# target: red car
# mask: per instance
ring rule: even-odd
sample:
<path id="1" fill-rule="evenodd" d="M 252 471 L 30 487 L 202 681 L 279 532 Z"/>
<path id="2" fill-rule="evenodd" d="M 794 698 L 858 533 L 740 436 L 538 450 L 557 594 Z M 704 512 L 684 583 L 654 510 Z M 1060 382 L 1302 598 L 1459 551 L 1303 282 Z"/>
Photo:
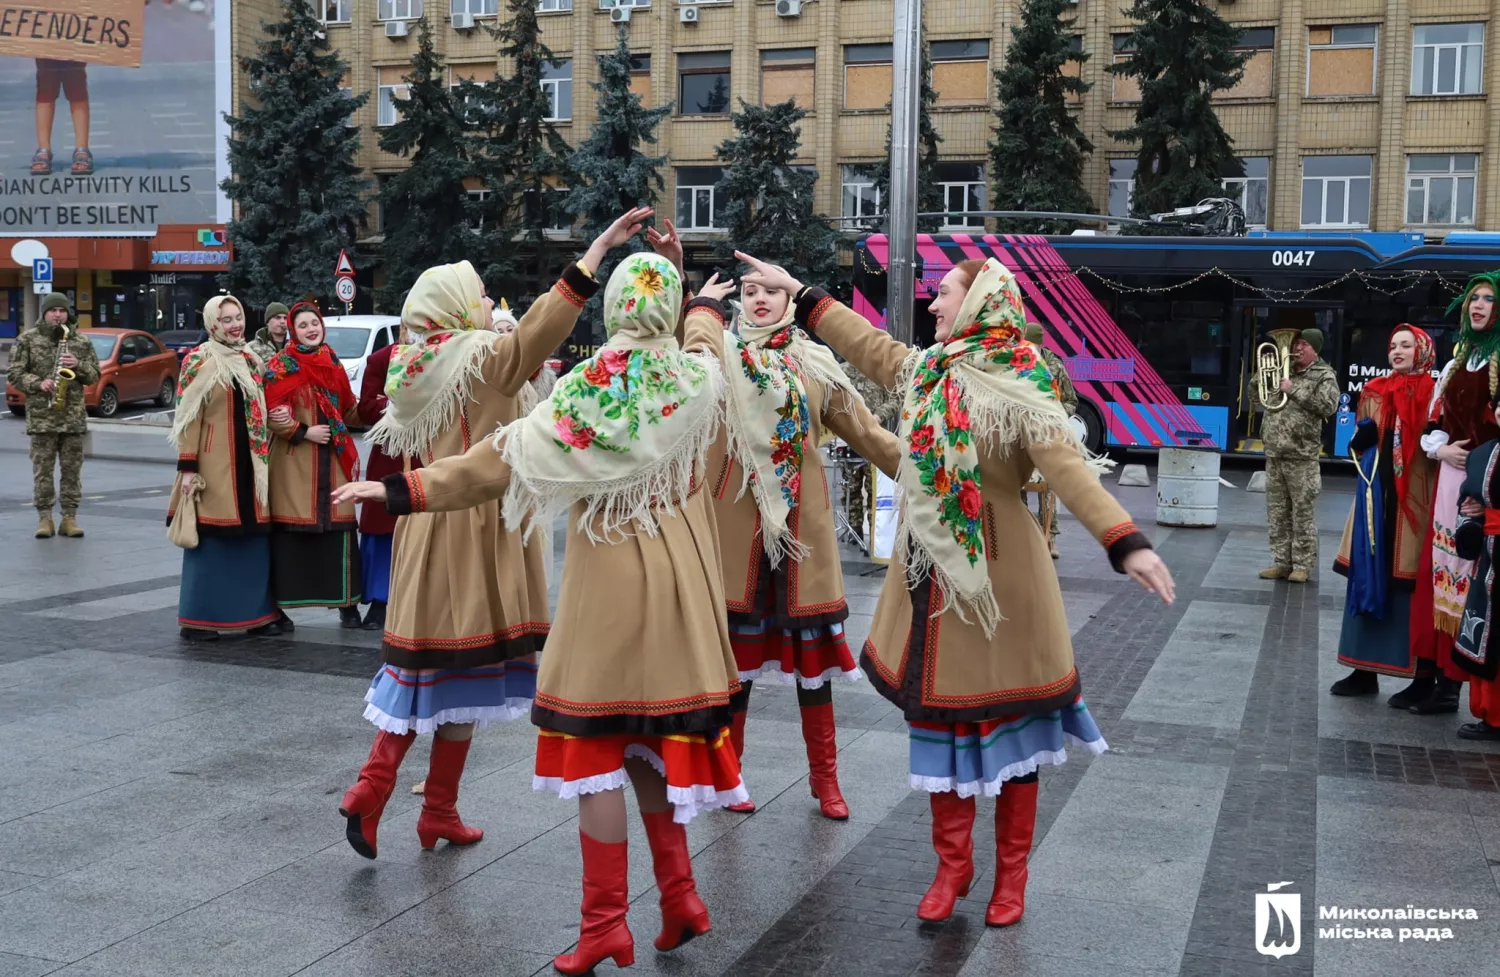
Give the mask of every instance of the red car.
<path id="1" fill-rule="evenodd" d="M 161 408 L 173 407 L 180 365 L 177 355 L 164 347 L 152 334 L 139 330 L 102 327 L 81 329 L 80 333 L 92 342 L 101 365 L 100 381 L 84 389 L 84 402 L 90 413 L 107 418 L 115 415 L 122 404 L 150 400 Z M 7 383 L 6 402 L 13 415 L 24 416 L 26 395 Z"/>

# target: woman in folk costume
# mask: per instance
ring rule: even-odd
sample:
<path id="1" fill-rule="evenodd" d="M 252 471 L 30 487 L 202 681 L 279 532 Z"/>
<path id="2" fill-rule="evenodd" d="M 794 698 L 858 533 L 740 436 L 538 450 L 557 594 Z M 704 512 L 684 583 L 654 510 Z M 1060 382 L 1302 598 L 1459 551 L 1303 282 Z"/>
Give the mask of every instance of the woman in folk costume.
<path id="1" fill-rule="evenodd" d="M 997 876 L 985 918 L 993 926 L 1020 920 L 1035 822 L 1038 766 L 1066 760 L 1065 741 L 1103 752 L 1106 744 L 1082 699 L 1060 589 L 1043 535 L 1022 501 L 1021 488 L 1038 470 L 1066 506 L 1105 547 L 1112 564 L 1170 603 L 1174 592 L 1170 574 L 1122 508 L 1102 487 L 1057 397 L 1054 382 L 1035 349 L 1024 340 L 1025 319 L 1020 291 L 1012 274 L 996 259 L 961 262 L 945 276 L 931 310 L 937 321 L 937 344 L 923 351 L 898 342 L 817 288 L 811 288 L 744 254 L 737 255 L 754 269 L 744 280 L 793 293 L 799 324 L 822 338 L 877 384 L 904 389 L 899 473 L 904 508 L 895 552 L 861 661 L 878 692 L 902 708 L 910 729 L 910 785 L 930 792 L 938 872 L 916 913 L 923 920 L 945 920 L 973 881 L 972 836 L 976 794 L 996 795 Z"/>
<path id="2" fill-rule="evenodd" d="M 1390 705 L 1420 714 L 1457 713 L 1460 689 L 1465 673 L 1453 665 L 1452 654 L 1473 574 L 1473 562 L 1458 556 L 1454 537 L 1459 517 L 1459 491 L 1464 479 L 1469 450 L 1500 435 L 1487 404 L 1500 387 L 1500 331 L 1495 322 L 1495 298 L 1500 289 L 1500 271 L 1474 276 L 1448 312 L 1460 311 L 1460 329 L 1453 356 L 1438 380 L 1427 432 L 1420 441 L 1427 456 L 1439 464 L 1429 533 L 1431 577 L 1419 580 L 1412 607 L 1412 643 L 1418 659 L 1417 677 L 1411 686 L 1391 698 Z"/>
<path id="3" fill-rule="evenodd" d="M 1360 396 L 1356 429 L 1349 446 L 1357 462 L 1360 481 L 1334 569 L 1349 579 L 1337 660 L 1354 671 L 1332 685 L 1331 694 L 1342 696 L 1378 694 L 1380 674 L 1414 677 L 1416 665 L 1411 639 L 1411 601 L 1417 577 L 1427 572 L 1423 541 L 1429 525 L 1437 473 L 1434 463 L 1421 452 L 1419 431 L 1424 429 L 1435 385 L 1431 375 L 1435 351 L 1431 337 L 1419 328 L 1404 323 L 1393 329 L 1389 342 L 1390 374 L 1365 383 Z"/>
<path id="4" fill-rule="evenodd" d="M 553 962 L 563 974 L 583 974 L 608 956 L 623 968 L 634 961 L 634 940 L 625 920 L 629 904 L 624 784 L 633 783 L 642 813 L 661 897 L 663 928 L 654 945 L 663 952 L 711 928 L 706 907 L 696 893 L 684 827 L 698 812 L 747 799 L 729 736 L 730 700 L 739 687 L 729 642 L 713 513 L 705 496 L 703 458 L 722 416 L 723 377 L 718 358 L 725 287 L 711 280 L 686 315 L 684 345 L 674 338 L 681 307 L 681 279 L 670 259 L 640 252 L 620 261 L 605 287 L 604 314 L 609 341 L 560 380 L 548 400 L 471 452 L 380 483 L 362 483 L 347 490 L 348 497 L 385 498 L 393 512 L 453 510 L 503 497 L 507 522 L 528 521 L 528 531 L 571 510 L 556 620 L 542 660 L 532 721 L 540 728 L 533 786 L 579 800 L 583 874 L 583 919 L 578 947 Z"/>
<path id="5" fill-rule="evenodd" d="M 324 322 L 314 303 L 302 302 L 291 307 L 288 344 L 263 367 L 271 430 L 278 440 L 272 447 L 270 477 L 272 524 L 272 587 L 279 607 L 336 607 L 345 626 L 358 626 L 361 578 L 356 515 L 353 505 L 330 503 L 330 491 L 358 477 L 359 455 L 347 425 L 358 420 L 358 403 L 343 367 L 325 340 Z"/>
<path id="6" fill-rule="evenodd" d="M 203 309 L 203 320 L 210 339 L 189 353 L 180 370 L 176 410 L 171 438 L 178 451 L 177 476 L 169 503 L 169 525 L 186 493 L 196 493 L 198 546 L 184 550 L 178 619 L 183 639 L 214 640 L 220 631 L 246 630 L 254 634 L 279 633 L 278 614 L 271 592 L 271 563 L 269 486 L 270 435 L 259 361 L 245 345 L 246 318 L 241 303 L 231 295 L 210 298 Z"/>
<path id="7" fill-rule="evenodd" d="M 367 693 L 365 717 L 378 727 L 370 755 L 341 804 L 349 844 L 365 858 L 377 857 L 378 824 L 404 758 L 417 734 L 435 734 L 417 836 L 425 849 L 441 840 L 462 844 L 480 841 L 483 831 L 463 824 L 456 810 L 458 788 L 474 728 L 527 715 L 536 689 L 536 657 L 549 629 L 546 577 L 540 547 L 523 545 L 522 533 L 507 530 L 498 500 L 458 511 L 417 511 L 397 522 L 392 551 L 392 586 L 379 669 Z M 598 288 L 592 276 L 609 247 L 622 243 L 639 210 L 618 219 L 529 311 L 511 335 L 492 332 L 492 303 L 470 262 L 427 268 L 412 287 L 402 310 L 403 327 L 412 342 L 393 353 L 386 377 L 386 410 L 368 438 L 391 455 L 416 457 L 425 464 L 464 453 L 487 434 L 518 417 L 518 399 L 530 377 L 572 329 L 584 303 Z"/>
<path id="8" fill-rule="evenodd" d="M 362 597 L 370 605 L 361 626 L 366 630 L 384 630 L 387 606 L 389 601 L 391 560 L 396 521 L 381 505 L 360 506 L 359 523 L 362 582 Z M 392 343 L 369 355 L 363 375 L 358 407 L 360 422 L 368 428 L 378 424 L 384 414 L 388 401 L 385 391 L 385 383 L 392 356 L 399 346 Z M 379 444 L 370 446 L 366 474 L 375 481 L 395 472 L 421 466 L 420 458 L 391 456 Z"/>
<path id="9" fill-rule="evenodd" d="M 1497 595 L 1495 572 L 1497 558 L 1495 538 L 1500 535 L 1500 440 L 1491 440 L 1477 447 L 1468 457 L 1466 478 L 1461 488 L 1461 517 L 1454 539 L 1459 556 L 1477 561 L 1474 582 L 1467 596 L 1462 625 L 1452 653 L 1452 663 L 1470 679 L 1469 706 L 1476 721 L 1460 725 L 1456 735 L 1467 740 L 1500 742 L 1500 639 L 1493 624 Z M 1491 397 L 1489 407 L 1492 416 L 1500 425 L 1500 393 Z"/>
<path id="10" fill-rule="evenodd" d="M 810 775 L 810 786 L 825 818 L 847 819 L 850 812 L 839 787 L 831 679 L 857 680 L 861 674 L 845 640 L 843 623 L 848 617 L 832 503 L 817 447 L 829 429 L 859 453 L 893 471 L 900 455 L 897 442 L 882 429 L 829 349 L 809 339 L 797 323 L 789 291 L 746 283 L 740 300 L 744 311 L 738 332 L 723 335 L 722 362 L 726 377 L 726 431 L 709 452 L 708 471 L 723 558 L 723 576 L 732 645 L 745 697 L 755 679 L 795 684 Z M 737 756 L 743 756 L 746 713 L 737 709 L 730 732 Z M 756 810 L 752 801 L 731 808 L 744 813 Z"/>

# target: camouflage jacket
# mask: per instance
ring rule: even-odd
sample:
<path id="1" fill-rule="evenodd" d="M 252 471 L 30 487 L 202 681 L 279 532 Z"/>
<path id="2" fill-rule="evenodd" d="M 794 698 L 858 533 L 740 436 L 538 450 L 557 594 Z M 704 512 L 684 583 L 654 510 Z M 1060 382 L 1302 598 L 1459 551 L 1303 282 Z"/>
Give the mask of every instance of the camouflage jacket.
<path id="1" fill-rule="evenodd" d="M 277 344 L 271 336 L 267 327 L 262 327 L 255 334 L 253 338 L 247 345 L 250 351 L 260 358 L 262 364 L 268 363 L 271 358 L 285 346 L 285 342 Z"/>
<path id="2" fill-rule="evenodd" d="M 62 409 L 54 408 L 54 396 L 43 392 L 40 384 L 54 376 L 57 367 L 59 334 L 56 328 L 45 323 L 39 323 L 21 334 L 11 352 L 7 381 L 26 396 L 26 431 L 27 435 L 46 434 L 82 434 L 87 432 L 87 420 L 84 402 L 84 388 L 99 381 L 101 372 L 100 364 L 92 343 L 88 338 L 78 335 L 76 323 L 69 323 L 70 336 L 66 347 L 79 361 L 73 368 L 77 378 L 68 385 Z"/>
<path id="3" fill-rule="evenodd" d="M 1076 414 L 1078 403 L 1078 396 L 1061 356 L 1052 350 L 1042 346 L 1040 353 L 1049 370 L 1056 381 L 1059 398 L 1061 402 L 1070 416 Z"/>
<path id="4" fill-rule="evenodd" d="M 1292 388 L 1283 407 L 1265 410 L 1262 433 L 1266 457 L 1293 460 L 1317 460 L 1322 448 L 1323 425 L 1337 410 L 1340 394 L 1335 372 L 1325 361 L 1318 359 L 1304 371 L 1291 373 Z"/>
<path id="5" fill-rule="evenodd" d="M 843 366 L 847 374 L 868 408 L 886 430 L 896 431 L 903 400 L 901 393 L 886 389 L 859 372 L 851 363 L 843 362 Z"/>

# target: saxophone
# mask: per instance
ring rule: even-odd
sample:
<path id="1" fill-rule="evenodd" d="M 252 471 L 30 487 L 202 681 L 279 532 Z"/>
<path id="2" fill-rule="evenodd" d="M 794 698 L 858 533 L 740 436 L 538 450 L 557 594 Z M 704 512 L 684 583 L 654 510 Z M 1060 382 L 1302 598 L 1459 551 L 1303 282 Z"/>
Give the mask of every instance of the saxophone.
<path id="1" fill-rule="evenodd" d="M 66 347 L 71 334 L 68 326 L 65 322 L 61 327 L 61 336 L 59 340 L 57 357 L 55 361 L 53 377 L 55 384 L 54 402 L 52 406 L 54 410 L 62 410 L 65 405 L 69 385 L 77 379 L 75 371 L 62 366 L 62 358 L 66 352 Z"/>

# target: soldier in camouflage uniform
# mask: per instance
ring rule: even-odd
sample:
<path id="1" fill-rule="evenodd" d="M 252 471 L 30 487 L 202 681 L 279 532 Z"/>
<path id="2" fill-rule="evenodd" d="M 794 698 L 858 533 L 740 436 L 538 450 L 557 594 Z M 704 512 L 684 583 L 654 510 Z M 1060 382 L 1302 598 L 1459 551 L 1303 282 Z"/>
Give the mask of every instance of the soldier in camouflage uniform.
<path id="1" fill-rule="evenodd" d="M 1287 394 L 1285 406 L 1265 409 L 1262 434 L 1265 450 L 1268 529 L 1273 566 L 1259 573 L 1262 579 L 1286 579 L 1295 583 L 1306 583 L 1316 562 L 1318 548 L 1315 507 L 1321 484 L 1319 464 L 1324 423 L 1336 412 L 1340 395 L 1334 370 L 1319 357 L 1323 343 L 1322 332 L 1307 328 L 1291 349 L 1291 379 L 1281 381 L 1280 389 Z"/>
<path id="2" fill-rule="evenodd" d="M 43 297 L 40 322 L 20 336 L 12 351 L 7 377 L 8 382 L 26 395 L 26 432 L 31 440 L 30 454 L 34 475 L 34 503 L 39 513 L 37 539 L 54 536 L 52 513 L 55 497 L 53 474 L 56 463 L 61 462 L 61 535 L 74 538 L 85 535 L 76 522 L 76 512 L 82 500 L 81 478 L 83 443 L 87 431 L 84 388 L 100 380 L 100 364 L 90 339 L 78 335 L 76 322 L 66 296 L 55 292 Z M 73 370 L 77 377 L 68 384 L 63 406 L 55 408 L 56 372 L 59 367 Z M 63 326 L 69 329 L 69 338 L 58 355 Z"/>
<path id="3" fill-rule="evenodd" d="M 1070 417 L 1077 413 L 1078 396 L 1060 355 L 1045 346 L 1045 331 L 1039 323 L 1027 323 L 1025 339 L 1035 345 L 1055 381 L 1060 401 Z M 1055 494 L 1049 490 L 1039 494 L 1037 519 L 1039 524 L 1043 522 L 1046 513 L 1051 513 L 1049 532 L 1049 550 L 1053 559 L 1058 559 L 1060 554 L 1055 543 L 1060 532 L 1058 523 Z"/>
<path id="4" fill-rule="evenodd" d="M 266 308 L 264 317 L 267 324 L 257 331 L 254 337 L 247 345 L 248 349 L 257 356 L 264 365 L 286 345 L 288 333 L 287 317 L 289 310 L 285 304 L 278 302 L 271 302 Z"/>

